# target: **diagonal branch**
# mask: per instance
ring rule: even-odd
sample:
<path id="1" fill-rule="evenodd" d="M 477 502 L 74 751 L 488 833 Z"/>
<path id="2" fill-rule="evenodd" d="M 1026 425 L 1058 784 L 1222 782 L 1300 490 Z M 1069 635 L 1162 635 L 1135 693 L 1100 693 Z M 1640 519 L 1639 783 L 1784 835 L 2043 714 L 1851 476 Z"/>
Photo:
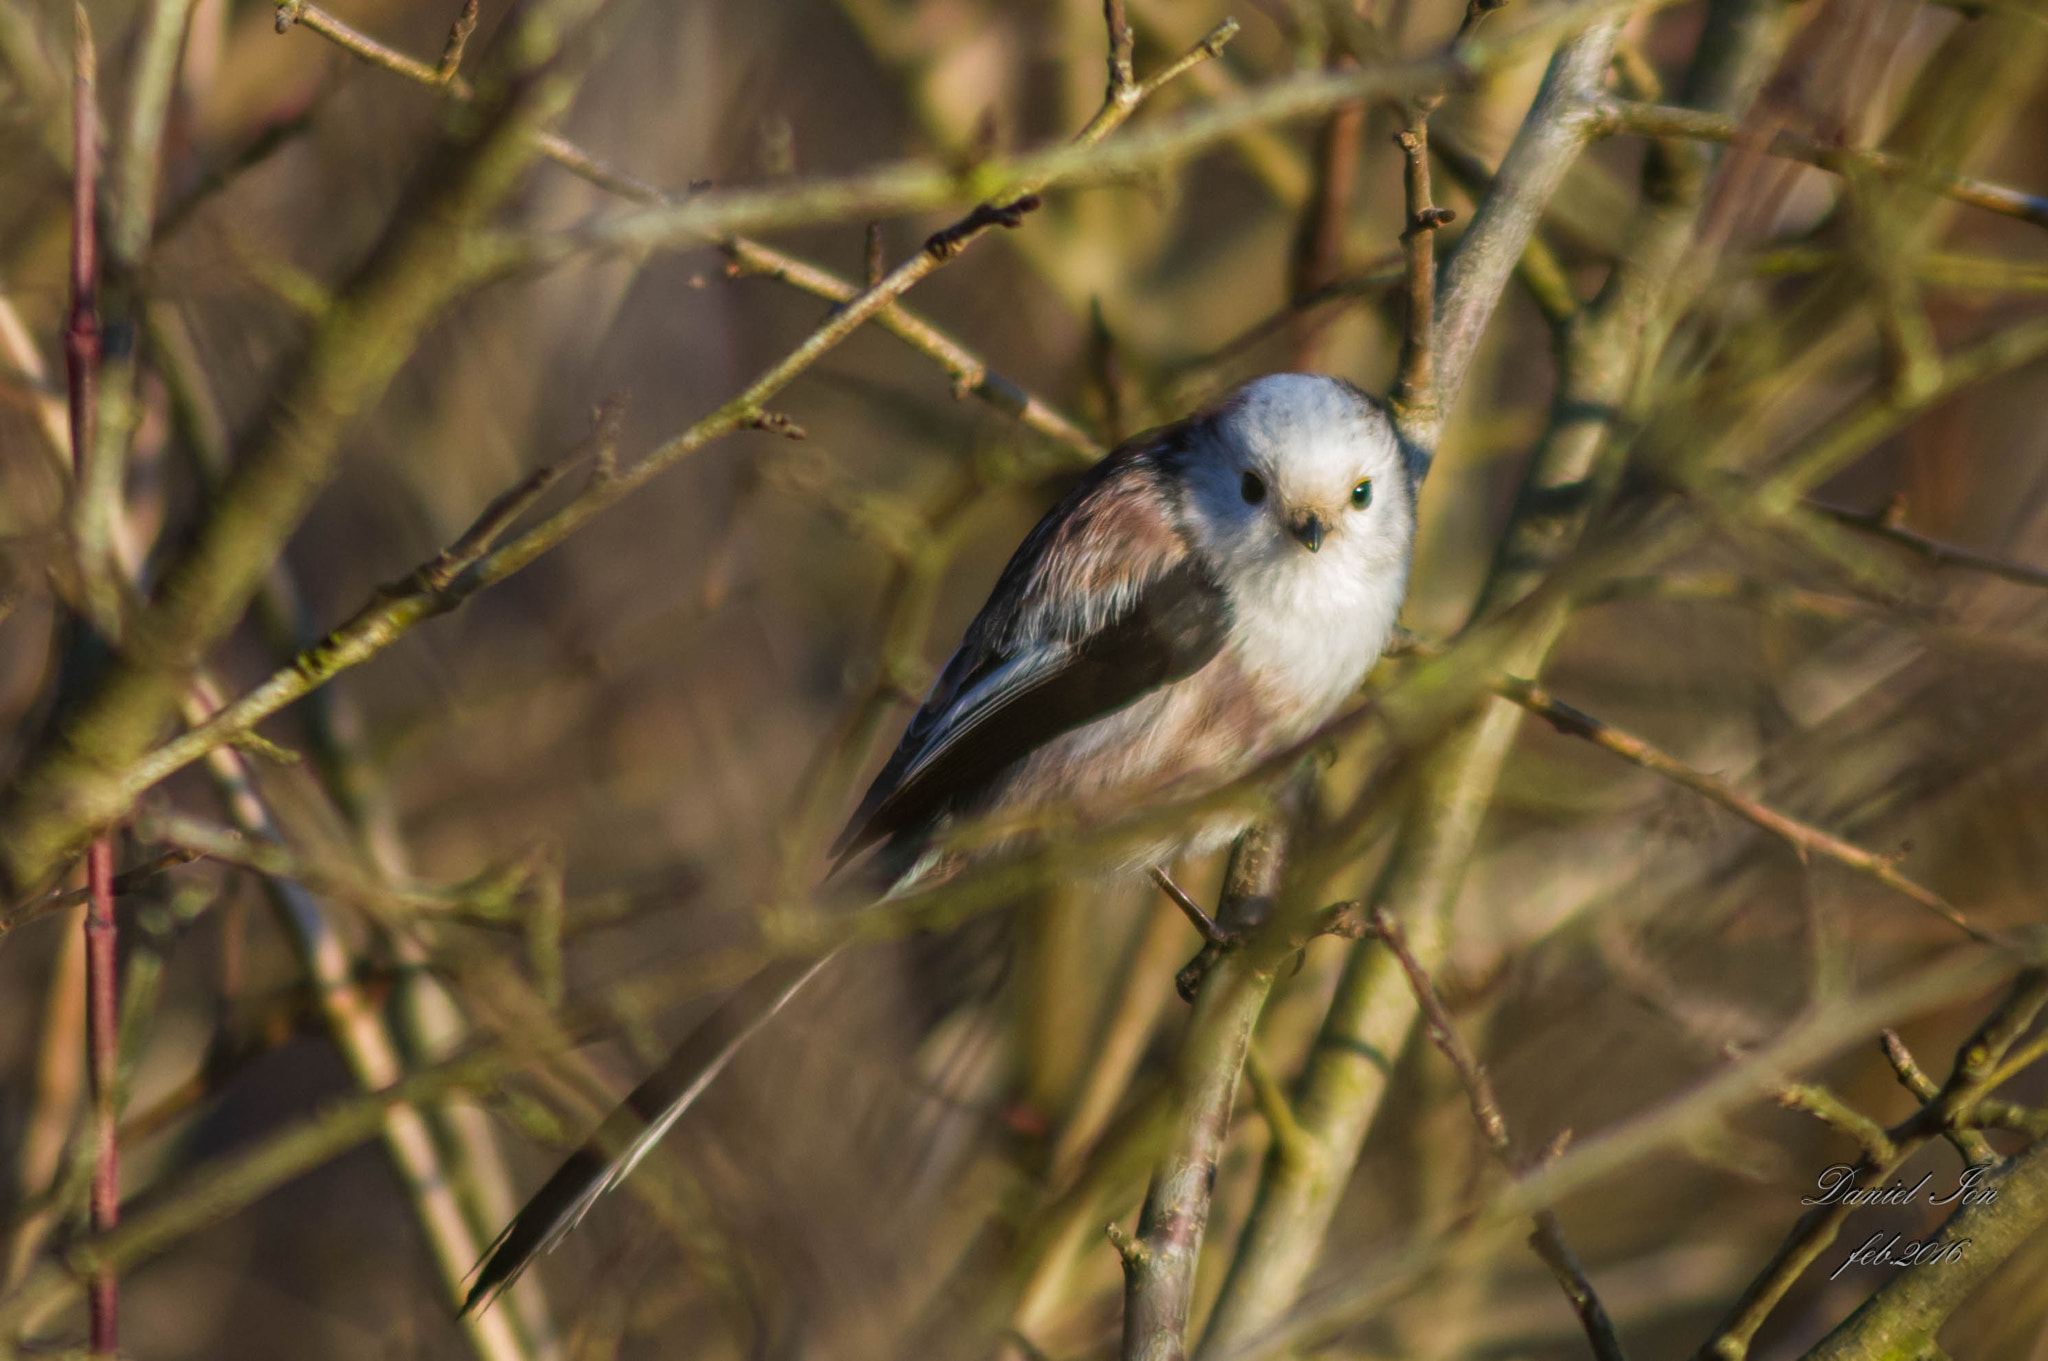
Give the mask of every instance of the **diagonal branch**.
<path id="1" fill-rule="evenodd" d="M 1498 694 L 1544 719 L 1559 732 L 1584 739 L 1636 765 L 1691 789 L 1754 825 L 1781 837 L 1803 856 L 1813 854 L 1833 860 L 1870 877 L 1918 903 L 1979 942 L 1996 946 L 2009 946 L 1997 936 L 1973 925 L 1947 900 L 1897 870 L 1895 858 L 1867 851 L 1741 793 L 1726 781 L 1687 765 L 1646 741 L 1555 699 L 1544 689 L 1522 678 L 1506 677 L 1497 685 Z"/>
<path id="2" fill-rule="evenodd" d="M 1841 523 L 1912 551 L 1936 567 L 1950 567 L 1986 573 L 2022 585 L 2048 588 L 2048 570 L 1935 539 L 1906 527 L 1903 522 L 1906 506 L 1901 496 L 1875 512 L 1862 512 L 1816 504 L 1813 508 Z"/>
<path id="3" fill-rule="evenodd" d="M 1487 1072 L 1457 1028 L 1433 979 L 1417 960 L 1398 921 L 1383 907 L 1374 907 L 1369 918 L 1372 934 L 1394 955 L 1414 995 L 1430 1039 L 1451 1063 L 1465 1087 L 1475 1120 L 1496 1158 L 1510 1174 L 1521 1172 L 1527 1163 L 1518 1155 Z M 1565 1239 L 1555 1212 L 1547 1208 L 1537 1211 L 1530 1245 L 1553 1271 L 1582 1322 L 1597 1361 L 1624 1361 L 1624 1354 L 1613 1325 L 1578 1260 Z"/>
<path id="4" fill-rule="evenodd" d="M 1804 135 L 1780 130 L 1760 147 L 1771 155 L 1841 174 L 1863 169 L 1891 179 L 1916 180 L 1954 200 L 2048 228 L 2048 199 L 1976 178 L 1944 174 L 1885 151 L 1826 144 Z M 1727 145 L 1745 145 L 1758 134 L 1735 119 L 1711 112 L 1609 97 L 1598 108 L 1600 134 L 1625 133 L 1658 138 L 1681 138 Z"/>

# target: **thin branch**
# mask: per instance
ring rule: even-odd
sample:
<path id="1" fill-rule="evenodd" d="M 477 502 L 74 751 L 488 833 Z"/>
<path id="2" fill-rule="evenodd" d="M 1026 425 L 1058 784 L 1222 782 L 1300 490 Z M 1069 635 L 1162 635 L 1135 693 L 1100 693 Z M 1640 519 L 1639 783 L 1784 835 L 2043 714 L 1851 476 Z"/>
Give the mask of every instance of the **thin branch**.
<path id="1" fill-rule="evenodd" d="M 1207 944 L 1227 949 L 1239 943 L 1239 935 L 1225 929 L 1171 878 L 1163 868 L 1155 865 L 1149 869 L 1149 877 L 1186 917 Z"/>
<path id="2" fill-rule="evenodd" d="M 119 985 L 111 839 L 104 836 L 93 842 L 86 855 L 90 903 L 86 920 L 87 1010 L 87 1040 L 95 1149 L 91 1194 L 91 1224 L 96 1233 L 112 1232 L 120 1220 L 120 1195 L 118 1163 Z M 89 1295 L 89 1337 L 93 1353 L 113 1357 L 118 1351 L 118 1280 L 112 1269 L 94 1274 Z"/>
<path id="3" fill-rule="evenodd" d="M 98 251 L 96 185 L 98 173 L 97 54 L 83 0 L 74 3 L 73 134 L 70 320 L 65 333 L 74 490 L 81 508 L 87 503 L 85 484 L 93 427 L 101 346 L 97 307 Z M 119 1032 L 119 983 L 112 838 L 103 833 L 89 845 L 86 857 L 88 906 L 83 926 L 85 940 L 86 1044 L 94 1147 L 90 1202 L 91 1225 L 96 1233 L 110 1232 L 119 1221 L 118 1122 Z M 118 1278 L 113 1270 L 94 1272 L 88 1289 L 89 1345 L 94 1354 L 110 1358 L 118 1352 Z M 94 618 L 87 625 L 113 637 L 114 620 Z M 73 522 L 82 525 L 87 514 L 80 509 Z"/>
<path id="4" fill-rule="evenodd" d="M 2032 587 L 2048 587 L 2048 570 L 1928 537 L 1903 525 L 1906 508 L 1904 497 L 1896 497 L 1883 508 L 1870 512 L 1860 512 L 1816 503 L 1812 508 L 1840 523 L 1912 551 L 1935 566 L 1959 568 L 1986 573 L 2011 582 Z"/>
<path id="5" fill-rule="evenodd" d="M 435 72 L 436 77 L 443 83 L 450 83 L 456 78 L 467 42 L 478 25 L 479 0 L 465 0 L 463 5 L 452 25 Z"/>
<path id="6" fill-rule="evenodd" d="M 1757 826 L 1782 838 L 1803 856 L 1815 853 L 1857 870 L 1918 903 L 1980 943 L 2011 949 L 2011 943 L 1970 923 L 1950 902 L 1897 870 L 1895 858 L 1867 851 L 1739 792 L 1727 782 L 1685 764 L 1647 742 L 1555 699 L 1540 687 L 1517 677 L 1506 677 L 1496 687 L 1501 696 L 1548 721 L 1558 732 L 1584 739 L 1636 765 L 1689 788 Z"/>
<path id="7" fill-rule="evenodd" d="M 928 321 L 900 305 L 890 305 L 874 315 L 875 324 L 938 363 L 952 379 L 956 397 L 976 396 L 1038 433 L 1092 462 L 1103 455 L 1103 446 L 1058 410 L 996 371 L 964 345 Z M 786 252 L 737 236 L 721 246 L 737 273 L 772 278 L 838 304 L 851 303 L 867 290 Z M 866 286 L 872 288 L 879 275 Z"/>
<path id="8" fill-rule="evenodd" d="M 1760 147 L 1770 154 L 1840 174 L 1862 168 L 1887 178 L 1917 181 L 1953 200 L 2048 228 L 2048 199 L 1972 177 L 1954 176 L 1917 165 L 1907 159 L 1884 151 L 1829 145 L 1796 133 L 1780 130 Z M 1756 133 L 1736 119 L 1711 112 L 1606 97 L 1600 104 L 1599 131 L 1603 134 L 1624 133 L 1661 138 L 1681 138 L 1727 145 L 1747 144 Z"/>
<path id="9" fill-rule="evenodd" d="M 1196 1269 L 1206 1232 L 1214 1184 L 1251 1035 L 1284 955 L 1271 948 L 1268 940 L 1283 923 L 1269 920 L 1248 945 L 1228 952 L 1204 982 L 1176 1060 L 1174 1081 L 1177 1100 L 1165 1148 L 1156 1166 L 1133 1241 L 1118 1246 L 1125 1266 L 1122 1361 L 1175 1361 L 1183 1356 Z M 1279 891 L 1285 858 L 1285 836 L 1273 824 L 1259 824 L 1242 836 L 1232 855 L 1218 914 L 1224 932 L 1243 932 L 1264 915 Z"/>
<path id="10" fill-rule="evenodd" d="M 510 524 L 577 465 L 589 459 L 605 467 L 616 436 L 616 412 L 602 415 L 592 435 L 562 458 L 540 468 L 494 500 L 454 542 L 398 582 L 380 589 L 369 603 L 265 681 L 160 748 L 138 764 L 135 793 L 252 728 L 255 723 L 390 644 L 420 622 L 452 610 L 488 582 L 474 571 Z M 591 489 L 604 488 L 614 481 L 601 475 L 592 478 Z"/>
<path id="11" fill-rule="evenodd" d="M 89 901 L 92 895 L 89 887 L 53 892 L 16 907 L 0 919 L 0 937 L 29 923 Z M 147 860 L 115 875 L 112 881 L 112 891 L 116 897 L 132 894 L 166 870 L 199 859 L 199 852 L 175 848 L 161 852 Z"/>
<path id="12" fill-rule="evenodd" d="M 1619 21 L 1596 18 L 1588 12 L 1589 25 L 1559 48 L 1520 132 L 1438 280 L 1433 339 L 1434 361 L 1432 390 L 1413 399 L 1401 427 L 1412 454 L 1426 468 L 1489 320 L 1556 190 L 1594 132 L 1597 95 L 1621 28 Z"/>
<path id="13" fill-rule="evenodd" d="M 1788 1083 L 1778 1093 L 1779 1105 L 1805 1113 L 1854 1141 L 1868 1164 L 1875 1165 L 1889 1163 L 1897 1157 L 1897 1151 L 1885 1128 L 1876 1121 L 1849 1106 L 1825 1087 L 1818 1084 Z"/>
<path id="14" fill-rule="evenodd" d="M 1368 916 L 1373 935 L 1396 959 L 1415 999 L 1431 1040 L 1452 1064 L 1464 1086 L 1476 1122 L 1496 1158 L 1511 1175 L 1524 1171 L 1488 1074 L 1455 1025 L 1435 983 L 1410 948 L 1398 920 L 1382 906 L 1375 906 Z M 1531 1244 L 1556 1276 L 1585 1328 L 1590 1345 L 1598 1361 L 1626 1361 L 1617 1334 L 1586 1273 L 1569 1246 L 1554 1212 L 1546 1209 L 1536 1214 Z"/>
<path id="15" fill-rule="evenodd" d="M 1880 1032 L 1881 1048 L 1902 1085 L 1923 1104 L 1938 1096 L 1939 1087 L 1919 1066 L 1895 1030 L 1887 1028 Z M 1998 1160 L 1996 1152 L 1982 1134 L 1968 1129 L 1953 1129 L 1946 1135 L 1967 1165 L 1987 1165 Z M 1980 1103 L 1978 1110 L 1983 1115 L 1992 1103 Z"/>
<path id="16" fill-rule="evenodd" d="M 1105 107 L 1136 98 L 1138 85 L 1134 64 L 1135 37 L 1126 12 L 1125 0 L 1104 0 L 1104 17 L 1107 34 L 1107 79 L 1104 100 Z"/>
<path id="17" fill-rule="evenodd" d="M 1441 92 L 1411 100 L 1405 108 L 1404 126 L 1394 139 L 1403 153 L 1405 222 L 1401 237 L 1406 265 L 1407 289 L 1403 340 L 1392 401 L 1400 424 L 1406 425 L 1448 405 L 1449 397 L 1435 390 L 1435 335 L 1438 282 L 1433 233 L 1454 220 L 1454 212 L 1434 205 L 1430 181 L 1429 118 L 1442 101 Z M 1453 55 L 1466 50 L 1490 14 L 1506 5 L 1509 0 L 1470 0 L 1449 50 Z"/>
<path id="18" fill-rule="evenodd" d="M 1434 244 L 1436 231 L 1456 218 L 1451 210 L 1433 205 L 1430 181 L 1427 112 L 1411 111 L 1407 124 L 1395 139 L 1403 154 L 1407 222 L 1401 237 L 1406 264 L 1406 306 L 1403 337 L 1394 397 L 1396 409 L 1404 412 L 1416 403 L 1429 401 L 1435 385 L 1435 317 L 1436 271 Z"/>
<path id="19" fill-rule="evenodd" d="M 446 85 L 456 97 L 466 99 L 472 94 L 471 87 L 451 70 L 445 76 L 438 65 L 429 65 L 380 42 L 336 17 L 317 5 L 298 0 L 281 0 L 275 18 L 276 32 L 284 35 L 295 25 L 302 25 L 328 39 L 367 63 L 396 73 L 428 86 Z M 458 18 L 456 30 L 451 30 L 449 42 L 459 63 L 461 48 L 455 37 L 462 21 Z M 444 47 L 443 64 L 447 64 L 447 51 Z"/>
<path id="20" fill-rule="evenodd" d="M 1433 980 L 1415 956 L 1398 921 L 1383 907 L 1375 906 L 1369 915 L 1373 938 L 1385 946 L 1397 961 L 1415 999 L 1429 1039 L 1453 1065 L 1463 1085 L 1476 1122 L 1490 1149 L 1511 1172 L 1518 1171 L 1511 1140 L 1488 1075 L 1457 1029 Z"/>

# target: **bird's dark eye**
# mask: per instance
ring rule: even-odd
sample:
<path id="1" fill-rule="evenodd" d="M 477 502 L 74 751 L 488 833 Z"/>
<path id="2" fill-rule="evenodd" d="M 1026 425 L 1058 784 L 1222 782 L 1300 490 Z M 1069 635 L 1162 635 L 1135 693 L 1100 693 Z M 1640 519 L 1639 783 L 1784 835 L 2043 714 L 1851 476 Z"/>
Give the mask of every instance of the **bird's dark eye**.
<path id="1" fill-rule="evenodd" d="M 1372 483 L 1370 478 L 1361 481 L 1355 485 L 1351 492 L 1350 500 L 1353 507 L 1362 510 L 1371 504 L 1372 496 Z"/>
<path id="2" fill-rule="evenodd" d="M 1241 482 L 1241 495 L 1247 504 L 1256 505 L 1263 501 L 1267 493 L 1266 483 L 1256 474 L 1248 471 L 1243 474 Z"/>

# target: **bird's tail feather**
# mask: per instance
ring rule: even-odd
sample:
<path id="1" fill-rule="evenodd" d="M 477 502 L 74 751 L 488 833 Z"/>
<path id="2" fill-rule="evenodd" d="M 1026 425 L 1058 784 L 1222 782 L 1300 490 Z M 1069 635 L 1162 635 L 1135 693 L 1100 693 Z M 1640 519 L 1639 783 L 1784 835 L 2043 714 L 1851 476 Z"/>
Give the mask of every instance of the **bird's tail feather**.
<path id="1" fill-rule="evenodd" d="M 766 966 L 746 982 L 683 1040 L 668 1058 L 609 1115 L 588 1143 L 571 1154 L 488 1248 L 461 1311 L 464 1315 L 487 1304 L 506 1288 L 539 1256 L 553 1249 L 601 1195 L 622 1181 L 695 1101 L 745 1043 L 824 967 L 830 955 L 818 959 L 781 961 Z"/>

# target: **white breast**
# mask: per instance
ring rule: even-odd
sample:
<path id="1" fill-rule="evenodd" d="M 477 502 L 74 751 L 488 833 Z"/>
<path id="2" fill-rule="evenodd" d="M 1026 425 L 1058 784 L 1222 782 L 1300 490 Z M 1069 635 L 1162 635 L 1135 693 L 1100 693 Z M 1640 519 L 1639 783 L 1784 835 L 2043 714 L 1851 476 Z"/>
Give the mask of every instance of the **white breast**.
<path id="1" fill-rule="evenodd" d="M 1381 654 L 1395 624 L 1405 591 L 1406 553 L 1388 554 L 1385 560 L 1371 561 L 1364 552 L 1311 554 L 1296 551 L 1233 580 L 1233 630 L 1228 646 L 1242 666 L 1286 713 L 1281 742 L 1296 740 L 1327 720 L 1356 691 Z"/>

